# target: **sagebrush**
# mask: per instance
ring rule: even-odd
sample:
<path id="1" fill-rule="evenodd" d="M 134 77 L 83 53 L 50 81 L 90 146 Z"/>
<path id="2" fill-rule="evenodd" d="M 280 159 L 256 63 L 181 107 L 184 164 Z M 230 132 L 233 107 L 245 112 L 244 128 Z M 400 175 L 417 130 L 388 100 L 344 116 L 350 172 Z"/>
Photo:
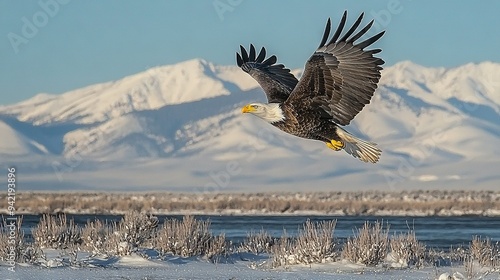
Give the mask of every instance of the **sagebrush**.
<path id="1" fill-rule="evenodd" d="M 110 253 L 114 247 L 111 243 L 112 238 L 111 237 L 115 229 L 106 222 L 99 220 L 93 221 L 88 221 L 81 233 L 82 239 L 82 249 L 90 252 L 94 255 L 106 255 Z"/>
<path id="2" fill-rule="evenodd" d="M 257 232 L 250 232 L 247 236 L 245 240 L 239 245 L 238 251 L 243 252 L 249 252 L 254 254 L 271 253 L 272 249 L 276 242 L 276 239 L 271 236 L 267 231 L 263 230 Z"/>
<path id="3" fill-rule="evenodd" d="M 323 263 L 328 261 L 332 261 L 336 258 L 335 244 L 333 235 L 336 223 L 336 220 L 330 221 L 312 222 L 308 219 L 301 230 L 299 230 L 298 237 L 294 239 L 289 239 L 285 234 L 276 244 L 272 250 L 273 256 L 273 266 L 283 266 L 295 264 L 302 264 Z"/>
<path id="4" fill-rule="evenodd" d="M 4 218 L 0 226 L 0 260 L 10 262 L 10 254 L 14 256 L 12 262 L 41 263 L 44 259 L 43 249 L 50 248 L 59 249 L 70 255 L 72 264 L 78 265 L 77 252 L 82 251 L 89 252 L 93 255 L 103 255 L 107 257 L 135 254 L 146 256 L 144 252 L 154 250 L 160 259 L 170 256 L 186 257 L 202 257 L 212 261 L 217 261 L 233 253 L 249 252 L 257 255 L 262 254 L 269 259 L 268 264 L 273 267 L 330 262 L 343 259 L 369 266 L 377 265 L 385 261 L 389 250 L 393 260 L 405 266 L 421 266 L 425 263 L 430 263 L 436 266 L 462 262 L 468 275 L 474 275 L 474 264 L 495 269 L 500 267 L 500 245 L 487 238 L 474 237 L 469 247 L 463 246 L 452 248 L 447 252 L 438 252 L 427 248 L 417 240 L 414 230 L 388 238 L 389 227 L 380 222 L 367 223 L 343 244 L 342 250 L 334 238 L 335 220 L 317 222 L 307 221 L 298 231 L 297 237 L 289 237 L 285 231 L 281 238 L 273 238 L 267 231 L 252 232 L 236 249 L 226 238 L 224 234 L 216 235 L 212 234 L 209 220 L 200 220 L 190 216 L 185 216 L 181 219 L 166 219 L 161 226 L 156 216 L 135 211 L 130 211 L 118 222 L 109 223 L 98 220 L 90 221 L 82 228 L 76 226 L 73 220 L 69 219 L 63 214 L 55 215 L 43 214 L 38 225 L 32 229 L 33 242 L 27 241 L 21 228 L 22 216 L 16 220 L 16 227 L 11 227 Z"/>
<path id="5" fill-rule="evenodd" d="M 457 211 L 469 214 L 482 215 L 498 215 L 500 208 L 500 192 L 486 191 L 416 191 L 389 192 L 377 191 L 339 192 L 263 193 L 199 193 L 195 194 L 158 192 L 154 193 L 130 193 L 88 192 L 78 193 L 70 192 L 66 193 L 60 192 L 56 193 L 24 192 L 17 194 L 16 206 L 25 213 L 55 213 L 59 212 L 72 213 L 107 214 L 126 213 L 131 210 L 143 212 L 170 214 L 174 212 L 181 213 L 188 211 L 202 211 L 206 213 L 217 213 L 234 210 L 246 212 L 261 213 L 292 213 L 298 211 L 315 211 L 327 214 L 354 215 L 369 215 L 392 212 L 396 214 L 417 212 L 423 215 L 448 215 Z M 0 194 L 0 199 L 5 199 L 7 194 Z"/>
<path id="6" fill-rule="evenodd" d="M 272 263 L 271 262 L 272 267 L 288 266 L 289 265 L 298 263 L 295 256 L 292 251 L 294 247 L 294 243 L 293 239 L 289 237 L 285 230 L 283 235 L 279 238 L 275 244 L 271 249 Z"/>
<path id="7" fill-rule="evenodd" d="M 159 223 L 158 218 L 150 214 L 143 213 L 133 210 L 124 215 L 120 222 L 112 224 L 111 231 L 107 240 L 107 245 L 106 247 L 117 255 L 129 255 L 140 247 L 148 244 L 154 236 L 155 230 Z"/>
<path id="8" fill-rule="evenodd" d="M 26 241 L 24 232 L 21 228 L 23 220 L 23 216 L 16 217 L 14 223 L 13 220 L 7 220 L 3 215 L 0 227 L 0 260 L 7 262 L 26 263 L 37 263 L 40 258 L 43 258 L 43 253 L 38 245 Z"/>
<path id="9" fill-rule="evenodd" d="M 81 229 L 75 225 L 74 220 L 70 220 L 69 223 L 65 214 L 52 215 L 48 214 L 43 214 L 37 226 L 31 231 L 35 242 L 40 248 L 67 249 L 71 249 L 76 247 L 81 244 Z"/>
<path id="10" fill-rule="evenodd" d="M 373 224 L 365 222 L 362 228 L 358 230 L 356 235 L 347 239 L 347 240 L 342 251 L 342 257 L 352 262 L 363 264 L 369 266 L 374 266 L 382 262 L 385 258 L 387 254 L 389 238 L 388 237 L 388 229 L 383 227 L 383 223 L 378 221 Z"/>
<path id="11" fill-rule="evenodd" d="M 200 256 L 204 256 L 210 259 L 226 255 L 229 250 L 229 244 L 226 240 L 225 235 L 213 236 L 210 231 L 210 220 L 203 221 L 197 220 L 191 216 L 184 216 L 182 220 L 170 219 L 165 221 L 161 229 L 157 232 L 155 240 L 155 247 L 161 255 L 171 254 L 183 257 Z"/>
<path id="12" fill-rule="evenodd" d="M 415 233 L 412 229 L 408 233 L 396 235 L 391 237 L 390 242 L 390 249 L 392 258 L 398 263 L 406 267 L 414 265 L 415 266 L 420 267 L 424 265 L 425 255 L 426 250 L 425 245 L 417 240 Z"/>
<path id="13" fill-rule="evenodd" d="M 482 266 L 497 268 L 500 268 L 500 242 L 493 243 L 490 238 L 482 238 L 478 236 L 473 236 L 470 246 L 470 255 L 472 259 L 476 261 Z"/>

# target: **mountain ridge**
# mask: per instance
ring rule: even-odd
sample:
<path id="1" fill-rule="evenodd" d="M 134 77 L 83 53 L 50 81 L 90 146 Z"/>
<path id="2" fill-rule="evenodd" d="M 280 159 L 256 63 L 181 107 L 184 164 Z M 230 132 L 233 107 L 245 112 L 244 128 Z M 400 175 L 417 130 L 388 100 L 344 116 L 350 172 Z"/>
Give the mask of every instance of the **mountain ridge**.
<path id="1" fill-rule="evenodd" d="M 383 70 L 379 86 L 372 100 L 346 129 L 357 135 L 378 143 L 383 151 L 380 165 L 365 165 L 345 154 L 328 151 L 322 143 L 300 139 L 283 133 L 252 116 L 241 115 L 239 108 L 246 103 L 265 100 L 265 96 L 253 79 L 235 66 L 220 66 L 199 58 L 173 65 L 161 66 L 114 81 L 89 86 L 59 95 L 41 94 L 16 104 L 0 107 L 0 133 L 5 136 L 0 149 L 0 155 L 30 171 L 30 188 L 57 186 L 70 189 L 71 184 L 80 186 L 89 177 L 107 178 L 102 182 L 93 181 L 82 185 L 133 188 L 141 184 L 126 176 L 134 170 L 147 173 L 153 180 L 145 185 L 150 188 L 203 188 L 214 185 L 243 190 L 250 188 L 255 175 L 259 179 L 256 183 L 274 188 L 295 187 L 313 182 L 323 188 L 332 180 L 354 185 L 359 188 L 389 186 L 388 174 L 400 184 L 429 187 L 439 183 L 454 188 L 464 183 L 489 188 L 500 183 L 500 175 L 493 174 L 489 165 L 499 164 L 500 112 L 500 87 L 493 74 L 500 72 L 500 63 L 486 62 L 451 68 L 427 68 L 406 60 Z M 228 172 L 228 164 L 237 162 L 234 173 Z M 66 179 L 61 181 L 57 173 L 62 170 Z M 151 169 L 146 171 L 141 166 L 147 161 Z M 176 178 L 168 181 L 161 174 Z M 403 173 L 404 167 L 412 170 Z"/>

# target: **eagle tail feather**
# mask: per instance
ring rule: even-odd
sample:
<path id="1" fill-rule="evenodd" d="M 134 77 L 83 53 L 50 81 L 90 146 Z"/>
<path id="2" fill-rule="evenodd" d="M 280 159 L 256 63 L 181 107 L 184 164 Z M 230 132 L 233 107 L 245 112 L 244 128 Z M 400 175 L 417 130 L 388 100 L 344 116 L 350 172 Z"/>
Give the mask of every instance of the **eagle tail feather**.
<path id="1" fill-rule="evenodd" d="M 379 159 L 382 151 L 376 147 L 377 144 L 360 139 L 354 136 L 345 130 L 337 126 L 337 134 L 342 142 L 345 144 L 343 148 L 346 152 L 354 157 L 359 159 L 365 162 L 376 163 Z"/>

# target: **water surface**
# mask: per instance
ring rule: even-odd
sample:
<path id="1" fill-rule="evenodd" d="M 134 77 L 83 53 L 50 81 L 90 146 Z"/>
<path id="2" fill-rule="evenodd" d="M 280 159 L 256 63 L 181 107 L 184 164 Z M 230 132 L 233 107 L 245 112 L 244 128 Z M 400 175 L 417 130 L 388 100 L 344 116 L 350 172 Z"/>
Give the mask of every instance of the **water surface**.
<path id="1" fill-rule="evenodd" d="M 452 246 L 467 246 L 474 235 L 490 238 L 494 241 L 500 241 L 500 217 L 469 216 L 451 217 L 424 217 L 364 216 L 254 216 L 250 215 L 242 216 L 230 216 L 204 215 L 195 217 L 202 220 L 210 219 L 211 223 L 211 229 L 214 234 L 225 233 L 226 237 L 234 243 L 239 243 L 246 237 L 249 232 L 256 232 L 264 229 L 274 237 L 281 237 L 285 230 L 288 236 L 296 236 L 298 231 L 307 220 L 316 221 L 337 220 L 334 236 L 342 243 L 348 236 L 353 236 L 357 229 L 362 227 L 365 221 L 382 221 L 388 223 L 390 234 L 406 232 L 410 229 L 414 229 L 417 239 L 432 248 L 448 250 Z M 86 224 L 88 220 L 118 221 L 123 217 L 119 215 L 72 215 L 68 214 L 67 217 L 74 220 L 76 224 L 82 227 Z M 24 215 L 23 228 L 27 237 L 32 237 L 30 228 L 36 226 L 41 215 Z M 169 218 L 182 219 L 182 216 L 172 216 L 158 215 L 160 223 Z"/>

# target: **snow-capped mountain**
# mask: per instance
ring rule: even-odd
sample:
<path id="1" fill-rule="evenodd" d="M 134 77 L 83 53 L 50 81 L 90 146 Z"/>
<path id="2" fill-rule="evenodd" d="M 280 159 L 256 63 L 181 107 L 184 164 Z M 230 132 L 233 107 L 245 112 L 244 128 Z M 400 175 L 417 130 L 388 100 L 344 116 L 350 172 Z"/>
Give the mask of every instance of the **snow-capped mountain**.
<path id="1" fill-rule="evenodd" d="M 248 89 L 251 77 L 245 77 L 244 73 L 231 73 L 231 68 L 225 67 L 216 67 L 212 64 L 202 60 L 195 59 L 175 65 L 152 68 L 142 73 L 126 77 L 121 80 L 94 85 L 71 91 L 61 95 L 40 94 L 27 100 L 3 109 L 2 113 L 16 116 L 19 120 L 32 123 L 36 125 L 63 122 L 70 122 L 80 124 L 93 124 L 99 122 L 104 122 L 131 112 L 158 109 L 164 106 L 185 103 L 222 95 L 228 95 L 237 88 L 233 80 L 239 81 L 241 88 Z"/>
<path id="2" fill-rule="evenodd" d="M 218 66 L 199 58 L 174 65 L 153 68 L 117 81 L 88 86 L 59 95 L 41 94 L 20 103 L 0 108 L 0 156 L 5 164 L 14 164 L 25 170 L 25 181 L 28 188 L 40 189 L 53 188 L 141 189 L 250 190 L 276 188 L 295 190 L 358 188 L 439 188 L 497 188 L 500 184 L 500 175 L 497 170 L 500 164 L 500 83 L 497 77 L 500 72 L 500 64 L 488 62 L 464 65 L 453 69 L 423 67 L 410 62 L 401 62 L 384 70 L 378 89 L 371 102 L 355 119 L 347 129 L 379 144 L 383 151 L 380 163 L 372 165 L 359 162 L 344 153 L 336 153 L 326 148 L 322 143 L 300 139 L 283 133 L 255 117 L 241 114 L 239 109 L 244 103 L 266 100 L 255 80 L 235 66 Z"/>

